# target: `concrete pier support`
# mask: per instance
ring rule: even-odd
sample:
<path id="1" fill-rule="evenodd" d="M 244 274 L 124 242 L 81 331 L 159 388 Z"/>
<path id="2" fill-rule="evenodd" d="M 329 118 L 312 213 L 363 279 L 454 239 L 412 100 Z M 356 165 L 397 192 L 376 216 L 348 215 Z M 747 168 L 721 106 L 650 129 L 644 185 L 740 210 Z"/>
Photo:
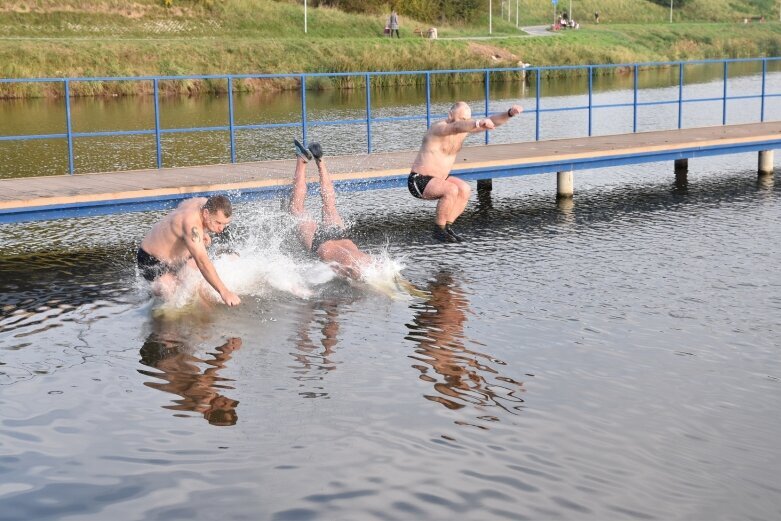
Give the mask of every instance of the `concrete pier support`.
<path id="1" fill-rule="evenodd" d="M 573 180 L 573 171 L 564 171 L 562 172 L 557 172 L 557 198 L 570 198 L 574 195 Z"/>
<path id="2" fill-rule="evenodd" d="M 492 179 L 482 179 L 477 181 L 477 189 L 478 193 L 483 192 L 489 192 L 491 191 L 493 186 L 492 183 Z"/>
<path id="3" fill-rule="evenodd" d="M 760 176 L 765 175 L 772 175 L 774 172 L 774 150 L 766 150 L 764 151 L 760 151 L 758 157 L 758 173 Z"/>

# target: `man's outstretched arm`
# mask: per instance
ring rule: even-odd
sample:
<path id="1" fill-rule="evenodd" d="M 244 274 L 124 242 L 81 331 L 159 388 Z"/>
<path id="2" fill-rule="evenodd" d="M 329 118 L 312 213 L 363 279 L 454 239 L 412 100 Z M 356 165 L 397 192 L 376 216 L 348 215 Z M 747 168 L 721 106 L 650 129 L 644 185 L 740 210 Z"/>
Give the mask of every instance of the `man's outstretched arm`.
<path id="1" fill-rule="evenodd" d="M 204 278 L 218 293 L 227 306 L 234 306 L 240 303 L 239 297 L 232 292 L 223 284 L 207 254 L 203 235 L 205 232 L 193 223 L 191 220 L 185 219 L 182 231 L 186 246 L 197 266 Z"/>
<path id="2" fill-rule="evenodd" d="M 488 117 L 492 121 L 495 127 L 503 125 L 513 117 L 521 113 L 524 109 L 519 105 L 512 105 L 507 111 L 496 113 Z"/>

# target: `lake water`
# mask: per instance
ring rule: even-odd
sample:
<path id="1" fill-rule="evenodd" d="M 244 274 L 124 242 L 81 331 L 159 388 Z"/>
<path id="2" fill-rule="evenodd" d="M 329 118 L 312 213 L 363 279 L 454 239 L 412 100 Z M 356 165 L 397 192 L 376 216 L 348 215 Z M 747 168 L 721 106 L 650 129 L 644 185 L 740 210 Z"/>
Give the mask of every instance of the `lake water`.
<path id="1" fill-rule="evenodd" d="M 781 274 L 781 187 L 771 179 L 756 179 L 756 153 L 690 161 L 688 182 L 676 181 L 669 162 L 575 173 L 575 201 L 555 203 L 555 175 L 497 179 L 492 195 L 475 195 L 458 227 L 470 241 L 455 245 L 434 243 L 430 236 L 432 207 L 399 189 L 339 194 L 339 202 L 359 245 L 377 255 L 386 271 L 398 270 L 426 294 L 415 297 L 336 280 L 294 246 L 290 222 L 277 200 L 239 204 L 235 216 L 241 259 L 217 263 L 229 285 L 238 288 L 244 303 L 236 309 L 166 306 L 152 301 L 134 269 L 134 249 L 160 212 L 0 226 L 0 520 L 95 519 L 443 520 L 544 519 L 775 520 L 781 516 L 781 415 Z M 529 123 L 522 118 L 503 127 L 495 140 L 510 139 Z M 695 113 L 702 125 L 721 118 L 719 103 Z M 748 119 L 757 104 L 750 100 L 730 113 Z M 563 121 L 549 133 L 575 132 Z M 720 90 L 720 81 L 704 82 L 698 88 Z M 668 95 L 663 85 L 650 95 Z M 603 95 L 621 98 L 625 89 Z M 573 103 L 565 94 L 556 103 Z"/>

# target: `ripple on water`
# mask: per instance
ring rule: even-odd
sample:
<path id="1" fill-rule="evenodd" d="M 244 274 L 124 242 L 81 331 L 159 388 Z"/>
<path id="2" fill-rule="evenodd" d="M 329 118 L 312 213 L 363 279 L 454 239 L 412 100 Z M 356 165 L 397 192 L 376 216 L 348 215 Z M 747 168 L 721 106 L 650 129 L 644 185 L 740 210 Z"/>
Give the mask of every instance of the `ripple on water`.
<path id="1" fill-rule="evenodd" d="M 81 518 L 210 519 L 220 516 L 260 519 L 536 519 L 545 518 L 616 519 L 776 518 L 780 495 L 773 456 L 781 427 L 777 415 L 781 366 L 776 355 L 780 280 L 770 268 L 781 260 L 781 246 L 771 239 L 781 221 L 776 188 L 757 187 L 751 173 L 691 175 L 686 187 L 658 180 L 658 171 L 642 170 L 585 174 L 574 202 L 555 204 L 545 176 L 496 181 L 493 196 L 477 200 L 457 226 L 471 241 L 454 247 L 431 242 L 431 207 L 396 190 L 346 195 L 340 198 L 360 243 L 404 267 L 402 274 L 423 291 L 414 298 L 387 298 L 383 292 L 333 279 L 292 246 L 278 201 L 238 206 L 236 223 L 245 238 L 243 259 L 225 277 L 244 286 L 242 307 L 160 312 L 134 274 L 134 245 L 159 212 L 83 220 L 77 235 L 66 221 L 1 229 L 0 292 L 1 475 L 4 519 L 54 519 L 70 514 Z M 615 179 L 630 174 L 637 185 Z"/>

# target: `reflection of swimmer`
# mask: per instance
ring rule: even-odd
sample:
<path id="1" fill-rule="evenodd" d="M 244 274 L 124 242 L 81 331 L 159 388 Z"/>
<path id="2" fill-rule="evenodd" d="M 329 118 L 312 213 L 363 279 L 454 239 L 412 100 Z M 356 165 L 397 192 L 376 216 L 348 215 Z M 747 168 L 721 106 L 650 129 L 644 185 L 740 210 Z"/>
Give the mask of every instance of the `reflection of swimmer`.
<path id="1" fill-rule="evenodd" d="M 207 254 L 206 249 L 211 241 L 209 233 L 221 233 L 230 222 L 232 211 L 231 202 L 224 196 L 215 196 L 208 198 L 195 198 L 184 201 L 174 210 L 157 223 L 153 227 L 143 240 L 137 252 L 137 261 L 139 269 L 144 278 L 153 283 L 154 292 L 167 298 L 173 295 L 176 287 L 181 281 L 177 275 L 191 257 L 204 279 L 217 291 L 226 305 L 233 306 L 240 304 L 240 298 L 223 284 Z"/>
<path id="2" fill-rule="evenodd" d="M 242 341 L 238 338 L 231 338 L 209 355 L 211 359 L 201 359 L 191 354 L 192 350 L 185 339 L 171 331 L 163 331 L 165 322 L 157 320 L 155 330 L 149 336 L 140 351 L 142 364 L 155 368 L 162 372 L 139 370 L 139 373 L 159 379 L 165 382 L 152 381 L 144 383 L 149 387 L 180 396 L 182 398 L 174 400 L 175 405 L 168 405 L 163 407 L 175 411 L 190 411 L 200 413 L 212 425 L 225 426 L 234 425 L 238 419 L 236 408 L 239 402 L 221 394 L 223 389 L 234 389 L 226 383 L 232 381 L 218 376 L 217 372 L 230 360 L 233 352 L 241 347 Z M 200 366 L 205 364 L 207 368 L 202 371 Z"/>
<path id="3" fill-rule="evenodd" d="M 336 369 L 336 364 L 329 357 L 335 350 L 339 328 L 337 302 L 314 302 L 304 307 L 304 315 L 298 321 L 299 327 L 295 341 L 297 352 L 291 353 L 297 365 L 291 367 L 295 374 L 294 378 L 301 382 L 301 387 L 309 387 L 308 382 L 315 382 L 314 390 L 307 390 L 300 393 L 303 397 L 312 398 L 329 397 L 322 386 L 318 385 L 328 373 Z M 314 323 L 318 326 L 319 332 L 322 336 L 319 340 L 320 346 L 317 346 L 310 335 L 311 327 Z M 316 319 L 316 313 L 322 312 L 322 319 Z"/>
<path id="4" fill-rule="evenodd" d="M 308 149 L 294 139 L 297 158 L 292 197 L 290 203 L 290 211 L 298 220 L 298 229 L 299 237 L 305 248 L 324 262 L 329 264 L 338 274 L 356 279 L 360 278 L 362 268 L 371 262 L 371 257 L 359 249 L 350 238 L 349 233 L 336 207 L 335 191 L 330 175 L 322 158 L 322 150 L 319 144 L 311 143 Z M 305 211 L 305 201 L 307 193 L 306 176 L 306 162 L 312 158 L 316 159 L 319 175 L 322 204 L 322 222 L 319 226 Z"/>
<path id="5" fill-rule="evenodd" d="M 412 324 L 408 325 L 410 332 L 406 338 L 417 343 L 415 354 L 411 358 L 423 363 L 412 365 L 420 371 L 422 380 L 433 383 L 438 394 L 424 396 L 429 400 L 439 403 L 450 409 L 461 409 L 470 404 L 479 407 L 497 407 L 516 415 L 524 400 L 515 394 L 523 391 L 522 383 L 501 375 L 487 363 L 504 363 L 486 355 L 464 347 L 464 326 L 467 320 L 468 302 L 464 293 L 456 284 L 450 273 L 440 272 L 428 288 L 431 296 L 427 302 L 413 304 L 416 314 Z M 497 421 L 498 417 L 482 415 L 481 419 Z"/>

